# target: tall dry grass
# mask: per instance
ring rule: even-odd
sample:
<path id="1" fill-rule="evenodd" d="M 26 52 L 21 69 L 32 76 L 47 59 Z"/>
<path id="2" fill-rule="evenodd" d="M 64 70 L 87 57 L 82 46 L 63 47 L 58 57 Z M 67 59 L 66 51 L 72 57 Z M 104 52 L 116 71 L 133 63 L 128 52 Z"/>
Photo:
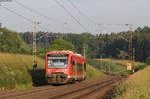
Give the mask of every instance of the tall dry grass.
<path id="1" fill-rule="evenodd" d="M 28 87 L 32 87 L 33 83 L 32 66 L 32 56 L 26 55 L 16 54 L 0 53 L 0 89 L 3 90 L 8 89 L 12 89 L 17 88 L 15 89 L 20 89 Z M 37 59 L 38 61 L 38 69 L 42 69 L 43 68 L 44 70 L 44 60 L 43 60 L 39 58 Z"/>
<path id="2" fill-rule="evenodd" d="M 140 71 L 139 71 L 128 78 L 128 80 L 118 88 L 117 93 L 118 97 L 117 95 L 116 99 L 150 99 L 150 67 L 148 67 L 144 69 Z"/>

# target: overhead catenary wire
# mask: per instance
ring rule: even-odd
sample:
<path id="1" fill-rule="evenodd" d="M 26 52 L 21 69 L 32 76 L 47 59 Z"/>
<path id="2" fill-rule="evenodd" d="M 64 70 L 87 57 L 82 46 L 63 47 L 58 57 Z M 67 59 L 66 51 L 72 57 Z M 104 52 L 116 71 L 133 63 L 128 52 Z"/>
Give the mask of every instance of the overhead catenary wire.
<path id="1" fill-rule="evenodd" d="M 79 9 L 78 8 L 71 0 L 68 0 L 68 1 L 72 6 L 73 7 L 79 12 L 77 13 L 79 13 L 85 17 L 90 21 L 95 24 L 95 22 L 89 17 L 84 13 L 82 13 L 84 12 Z"/>
<path id="2" fill-rule="evenodd" d="M 111 32 L 111 30 L 104 26 L 103 27 L 104 24 L 99 24 L 96 22 L 82 11 L 75 5 L 75 2 L 74 4 L 72 0 L 68 0 L 68 2 L 73 6 L 71 7 L 75 8 L 78 12 L 79 13 L 87 19 L 88 19 L 89 22 L 93 23 L 93 24 L 104 28 L 110 32 Z M 107 25 L 115 25 L 119 26 L 124 25 L 124 26 L 129 24 L 105 24 Z"/>
<path id="3" fill-rule="evenodd" d="M 21 3 L 16 0 L 14 0 L 14 2 L 26 9 L 31 12 L 39 16 L 41 16 L 45 18 L 47 20 L 53 20 L 53 19 L 47 16 L 46 16 L 38 11 L 31 8 Z M 40 24 L 39 26 L 41 27 Z M 47 28 L 46 30 L 48 30 Z"/>
<path id="4" fill-rule="evenodd" d="M 18 16 L 31 23 L 34 22 L 32 20 L 16 12 L 6 7 L 1 4 L 0 7 L 1 7 L 12 13 L 13 13 Z"/>
<path id="5" fill-rule="evenodd" d="M 79 14 L 80 14 L 84 17 L 90 22 L 96 26 L 100 26 L 104 28 L 110 32 L 111 32 L 111 30 L 104 26 L 102 25 L 104 24 L 99 24 L 96 22 L 86 14 L 77 7 L 72 1 L 73 0 L 68 0 L 68 1 L 72 6 L 73 8 L 77 10 Z"/>
<path id="6" fill-rule="evenodd" d="M 14 14 L 20 17 L 29 22 L 33 24 L 33 21 L 30 19 L 12 10 L 2 5 L 0 5 L 0 7 L 1 7 Z M 48 29 L 40 25 L 37 26 L 41 28 L 42 28 L 48 31 Z M 37 40 L 41 39 L 42 37 L 41 35 L 38 39 L 37 37 Z M 47 33 L 45 34 L 43 35 L 45 35 L 49 34 Z"/>
<path id="7" fill-rule="evenodd" d="M 40 12 L 34 9 L 33 9 L 26 5 L 21 3 L 22 2 L 18 2 L 17 0 L 14 0 L 14 2 L 26 9 L 31 12 L 37 15 L 43 17 L 46 21 L 47 19 L 47 23 L 49 20 L 55 20 L 59 21 L 63 23 L 62 25 L 63 25 L 67 22 L 64 22 L 60 20 L 55 19 L 43 14 L 43 13 Z M 38 40 L 42 38 L 44 37 L 42 36 L 47 36 L 48 34 L 46 32 L 45 34 L 41 36 L 38 38 L 36 39 Z M 51 25 L 50 22 L 49 25 Z M 46 30 L 48 30 L 47 28 Z M 54 22 L 54 24 L 55 24 L 55 23 Z"/>
<path id="8" fill-rule="evenodd" d="M 59 20 L 57 19 L 55 19 L 44 14 L 36 10 L 31 8 L 26 5 L 21 3 L 22 2 L 18 2 L 17 0 L 14 0 L 14 2 L 26 9 L 31 12 L 39 16 L 41 16 L 45 18 L 47 20 L 53 20 L 57 21 Z M 63 23 L 66 23 L 60 20 L 58 21 L 60 21 Z"/>
<path id="9" fill-rule="evenodd" d="M 14 14 L 20 17 L 21 18 L 22 18 L 27 21 L 33 24 L 34 21 L 31 19 L 26 17 L 21 14 L 20 14 L 13 10 L 8 8 L 9 7 L 3 6 L 1 3 L 0 7 L 1 7 Z M 48 31 L 50 30 L 45 27 L 41 25 L 38 25 L 38 27 L 43 28 L 43 29 Z"/>
<path id="10" fill-rule="evenodd" d="M 19 2 L 16 0 L 14 0 L 14 2 L 26 9 L 29 10 L 29 11 L 34 13 L 45 18 L 46 19 L 51 20 L 55 20 L 56 21 L 57 20 L 58 22 L 58 19 L 55 19 L 51 17 L 47 16 L 44 14 L 36 10 L 29 7 L 25 5 L 20 2 Z M 59 20 L 60 21 L 64 23 L 63 21 Z"/>
<path id="11" fill-rule="evenodd" d="M 52 0 L 54 1 L 62 8 L 67 12 L 65 13 L 69 13 L 67 14 L 74 19 L 81 27 L 81 28 L 87 32 L 89 31 L 85 26 L 80 23 L 80 21 L 78 21 L 78 19 L 74 16 L 71 14 L 69 10 L 67 10 L 67 8 L 57 0 Z"/>

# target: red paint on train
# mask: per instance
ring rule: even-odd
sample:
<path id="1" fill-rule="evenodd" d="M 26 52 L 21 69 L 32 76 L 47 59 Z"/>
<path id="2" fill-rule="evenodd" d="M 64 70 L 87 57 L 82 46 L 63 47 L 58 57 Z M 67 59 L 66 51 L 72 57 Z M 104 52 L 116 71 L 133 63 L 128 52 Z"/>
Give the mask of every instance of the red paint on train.
<path id="1" fill-rule="evenodd" d="M 49 84 L 58 84 L 72 82 L 80 80 L 85 80 L 86 78 L 86 59 L 82 56 L 69 51 L 52 51 L 54 52 L 49 52 L 46 54 L 45 63 L 45 73 L 46 79 Z"/>

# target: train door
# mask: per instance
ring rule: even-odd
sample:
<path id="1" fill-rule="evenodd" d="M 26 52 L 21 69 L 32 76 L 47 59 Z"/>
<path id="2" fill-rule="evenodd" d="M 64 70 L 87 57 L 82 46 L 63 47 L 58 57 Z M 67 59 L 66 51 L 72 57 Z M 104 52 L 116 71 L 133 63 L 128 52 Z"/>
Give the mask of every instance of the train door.
<path id="1" fill-rule="evenodd" d="M 73 78 L 76 80 L 77 80 L 77 61 L 76 61 L 72 59 L 72 63 L 71 61 L 72 65 Z"/>
<path id="2" fill-rule="evenodd" d="M 77 76 L 78 71 L 77 68 L 78 70 L 77 65 L 77 61 L 75 61 L 75 72 L 74 70 L 75 76 L 75 80 L 79 79 L 78 78 L 78 74 Z"/>
<path id="3" fill-rule="evenodd" d="M 85 77 L 85 73 L 84 62 L 82 65 L 82 70 L 83 74 L 82 79 L 86 78 Z"/>

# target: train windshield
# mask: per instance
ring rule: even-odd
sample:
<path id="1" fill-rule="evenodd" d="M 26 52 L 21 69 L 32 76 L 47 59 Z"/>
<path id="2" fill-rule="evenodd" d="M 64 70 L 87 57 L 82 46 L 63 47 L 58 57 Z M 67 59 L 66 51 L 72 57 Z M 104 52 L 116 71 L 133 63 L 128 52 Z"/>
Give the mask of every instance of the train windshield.
<path id="1" fill-rule="evenodd" d="M 68 59 L 68 55 L 60 54 L 52 54 L 48 55 L 48 67 L 49 69 L 56 68 L 66 68 L 67 67 Z"/>

